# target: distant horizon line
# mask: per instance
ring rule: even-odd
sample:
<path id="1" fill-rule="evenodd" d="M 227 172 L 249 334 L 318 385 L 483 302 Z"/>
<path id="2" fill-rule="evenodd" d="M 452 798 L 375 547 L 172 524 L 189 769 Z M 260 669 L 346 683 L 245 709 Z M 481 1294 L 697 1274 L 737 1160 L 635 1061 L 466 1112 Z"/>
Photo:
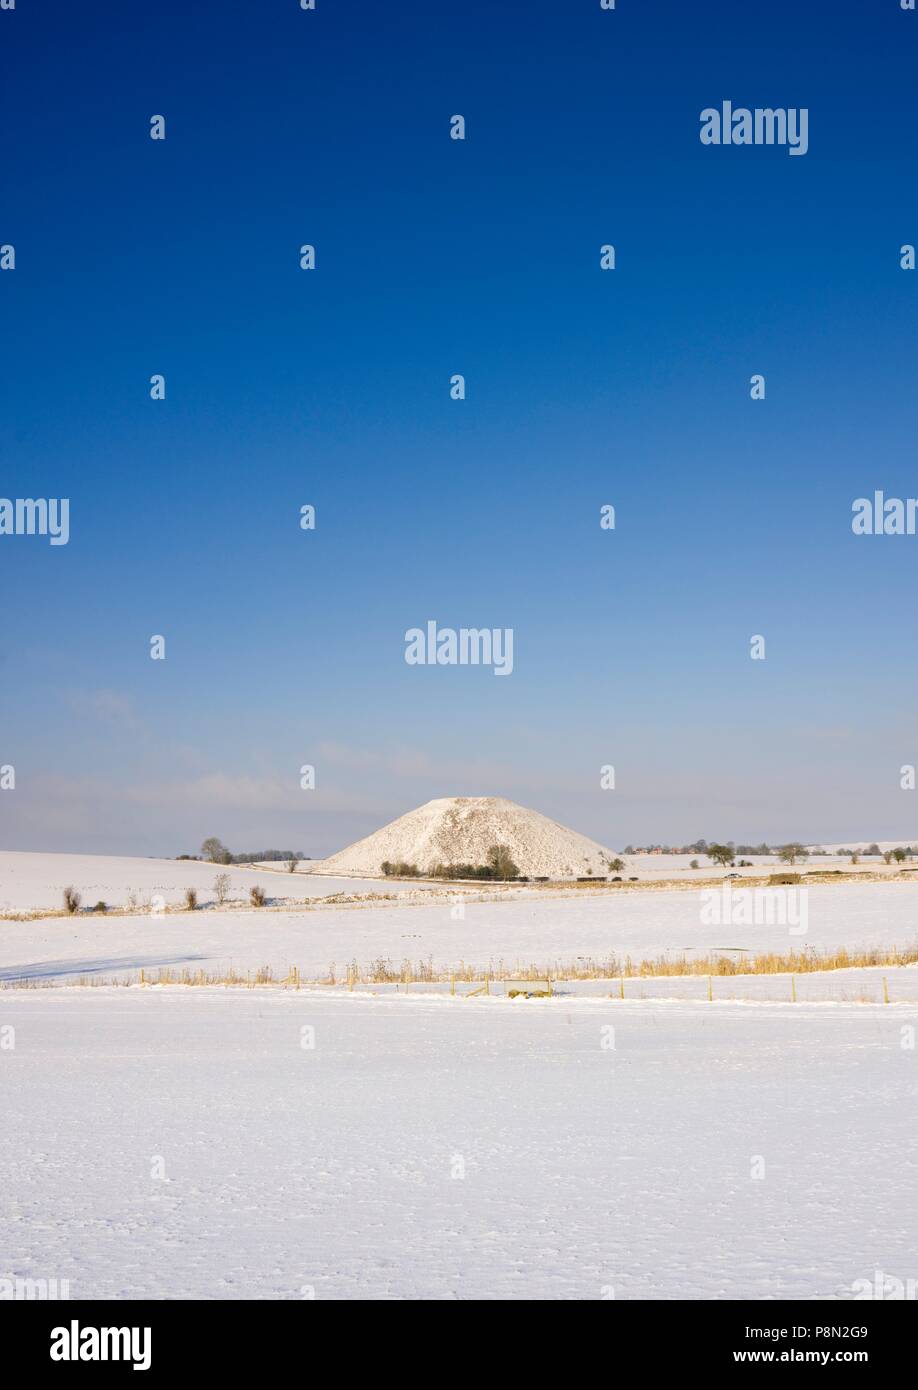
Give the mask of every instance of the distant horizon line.
<path id="1" fill-rule="evenodd" d="M 768 854 L 773 855 L 786 845 L 798 844 L 809 853 L 830 855 L 851 852 L 868 853 L 874 845 L 880 855 L 887 849 L 918 849 L 918 837 L 911 839 L 854 839 L 829 842 L 792 840 L 777 841 L 768 847 Z M 43 854 L 97 858 L 132 858 L 173 862 L 181 861 L 207 863 L 220 867 L 220 861 L 211 861 L 199 854 L 139 853 L 127 853 L 123 851 L 47 849 L 9 849 L 0 846 L 1 854 Z M 267 848 L 259 859 L 254 856 L 237 857 L 222 867 L 240 867 L 247 863 L 266 862 L 273 858 L 280 863 L 287 863 L 292 856 L 305 863 L 321 863 L 342 852 L 338 850 L 325 854 L 307 854 L 296 852 L 282 852 Z M 636 846 L 629 845 L 612 851 L 617 854 L 673 856 L 705 855 L 707 851 L 690 845 L 672 846 L 662 842 Z M 765 841 L 754 847 L 745 842 L 729 840 L 703 841 L 708 846 L 722 845 L 735 849 L 736 853 L 764 857 L 761 848 Z"/>

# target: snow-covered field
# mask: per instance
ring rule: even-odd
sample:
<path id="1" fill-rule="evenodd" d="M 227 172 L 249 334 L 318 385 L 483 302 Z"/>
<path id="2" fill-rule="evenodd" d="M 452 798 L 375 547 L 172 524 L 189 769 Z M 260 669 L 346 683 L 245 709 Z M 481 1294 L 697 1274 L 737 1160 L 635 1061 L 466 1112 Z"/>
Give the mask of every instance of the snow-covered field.
<path id="1" fill-rule="evenodd" d="M 914 880 L 809 886 L 803 931 L 788 925 L 709 925 L 699 891 L 643 889 L 529 889 L 460 894 L 403 883 L 398 902 L 379 898 L 397 885 L 229 868 L 239 898 L 257 881 L 280 906 L 2 920 L 0 932 L 0 1277 L 69 1281 L 71 1297 L 320 1298 L 851 1298 L 856 1280 L 918 1277 L 918 1159 L 913 1154 L 918 968 L 904 967 L 713 979 L 666 977 L 615 980 L 560 981 L 552 999 L 510 1000 L 499 982 L 490 998 L 451 998 L 445 984 L 322 988 L 115 987 L 104 982 L 155 978 L 159 966 L 215 974 L 298 967 L 304 981 L 381 961 L 516 968 L 657 957 L 917 944 L 918 889 Z M 0 901 L 23 910 L 57 905 L 65 884 L 117 905 L 129 892 L 175 905 L 191 883 L 206 904 L 216 868 L 188 862 L 0 854 Z M 337 892 L 372 895 L 358 903 L 320 901 Z M 61 987 L 83 977 L 96 988 Z"/>
<path id="2" fill-rule="evenodd" d="M 68 1279 L 71 1297 L 460 1299 L 849 1298 L 858 1279 L 918 1277 L 918 1161 L 913 1140 L 918 1053 L 903 1047 L 903 1027 L 918 1025 L 918 1006 L 673 1004 L 565 1001 L 367 999 L 279 991 L 97 989 L 6 992 L 0 997 L 0 1026 L 15 1027 L 15 1049 L 0 1052 L 0 1277 Z"/>
<path id="3" fill-rule="evenodd" d="M 900 866 L 894 863 L 888 865 L 879 857 L 861 858 L 857 864 L 852 865 L 849 857 L 830 854 L 816 856 L 791 866 L 781 862 L 777 855 L 743 856 L 749 862 L 741 866 L 737 863 L 726 869 L 712 863 L 705 854 L 691 855 L 662 854 L 658 855 L 621 854 L 626 866 L 620 873 L 626 879 L 633 874 L 640 881 L 653 881 L 662 880 L 689 881 L 720 876 L 729 873 L 742 878 L 759 876 L 779 872 L 823 872 L 840 870 L 847 874 L 882 874 L 890 877 L 900 871 Z M 697 869 L 690 868 L 694 860 L 698 865 Z"/>
<path id="4" fill-rule="evenodd" d="M 333 962 L 340 977 L 353 959 L 363 967 L 376 960 L 429 960 L 442 970 L 459 965 L 568 965 L 582 958 L 631 957 L 636 961 L 662 955 L 706 956 L 713 950 L 744 952 L 915 945 L 918 941 L 918 884 L 904 882 L 814 886 L 808 890 L 806 931 L 797 935 L 786 925 L 713 926 L 702 923 L 702 895 L 684 891 L 533 894 L 494 902 L 414 901 L 276 910 L 256 909 L 111 917 L 88 915 L 0 923 L 0 979 L 62 980 L 82 975 L 120 977 L 161 966 L 245 971 L 267 965 L 283 974 L 296 965 L 306 979 L 325 974 Z"/>
<path id="5" fill-rule="evenodd" d="M 846 874 L 863 875 L 879 874 L 892 877 L 916 861 L 908 860 L 901 866 L 894 862 L 887 865 L 881 856 L 863 857 L 855 864 L 851 864 L 850 857 L 827 854 L 815 856 L 791 866 L 784 863 L 776 855 L 746 856 L 746 863 L 725 867 L 713 863 L 706 855 L 648 854 L 622 854 L 620 856 L 626 866 L 618 872 L 625 881 L 632 877 L 641 882 L 666 880 L 691 882 L 701 879 L 719 878 L 728 874 L 741 878 L 761 876 L 777 872 L 829 872 L 839 870 Z M 318 876 L 340 874 L 333 859 L 311 861 L 300 866 L 300 871 Z M 612 876 L 604 864 L 601 871 L 608 877 Z M 699 866 L 692 869 L 693 861 Z"/>
<path id="6" fill-rule="evenodd" d="M 355 894 L 405 891 L 425 885 L 376 880 L 312 878 L 306 870 L 290 875 L 281 863 L 272 868 L 251 869 L 238 865 L 223 866 L 195 861 L 0 851 L 0 911 L 61 908 L 64 888 L 72 886 L 81 893 L 84 907 L 92 907 L 99 899 L 111 907 L 125 907 L 132 893 L 141 905 L 158 895 L 167 906 L 182 902 L 187 887 L 195 887 L 203 904 L 214 900 L 213 882 L 220 873 L 230 875 L 230 897 L 246 898 L 252 885 L 259 884 L 270 898 L 293 899 L 325 896 L 340 892 Z"/>
<path id="7" fill-rule="evenodd" d="M 0 912 L 61 909 L 64 889 L 70 885 L 80 891 L 85 909 L 102 900 L 111 908 L 125 908 L 132 899 L 141 906 L 158 897 L 167 907 L 181 904 L 187 887 L 196 888 L 202 906 L 215 902 L 214 882 L 219 873 L 230 875 L 230 898 L 246 899 L 252 885 L 259 884 L 270 899 L 294 901 L 335 895 L 453 893 L 502 890 L 498 885 L 451 885 L 377 877 L 365 878 L 329 874 L 323 861 L 303 861 L 291 875 L 281 863 L 251 867 L 236 865 L 223 866 L 186 860 L 0 851 Z M 631 856 L 621 877 L 633 876 L 641 882 L 669 879 L 689 882 L 723 877 L 728 872 L 701 858 L 699 870 L 691 870 L 689 856 Z M 847 872 L 894 876 L 899 868 L 872 859 L 853 867 L 844 860 L 819 857 L 805 866 L 815 870 L 842 868 Z M 759 857 L 748 867 L 730 871 L 740 878 L 772 873 L 783 867 L 776 860 Z M 545 891 L 535 886 L 502 889 L 525 899 Z"/>

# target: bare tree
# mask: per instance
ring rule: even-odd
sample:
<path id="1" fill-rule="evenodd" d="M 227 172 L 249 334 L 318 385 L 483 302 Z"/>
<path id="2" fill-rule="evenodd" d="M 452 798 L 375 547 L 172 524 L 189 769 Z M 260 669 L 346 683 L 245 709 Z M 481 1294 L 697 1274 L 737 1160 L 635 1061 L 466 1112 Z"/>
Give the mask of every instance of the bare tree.
<path id="1" fill-rule="evenodd" d="M 226 863 L 231 862 L 231 856 L 229 851 L 217 837 L 208 837 L 201 846 L 201 852 L 205 859 L 213 863 Z"/>

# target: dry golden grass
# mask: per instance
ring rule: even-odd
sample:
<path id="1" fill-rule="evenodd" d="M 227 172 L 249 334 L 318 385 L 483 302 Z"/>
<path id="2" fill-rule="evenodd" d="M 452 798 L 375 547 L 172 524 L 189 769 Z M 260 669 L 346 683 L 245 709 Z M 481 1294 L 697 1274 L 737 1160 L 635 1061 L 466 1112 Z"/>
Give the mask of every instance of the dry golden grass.
<path id="1" fill-rule="evenodd" d="M 719 952 L 696 958 L 668 955 L 636 961 L 629 956 L 579 959 L 574 962 L 522 962 L 518 959 L 511 965 L 501 959 L 483 968 L 461 962 L 451 970 L 435 970 L 431 959 L 419 962 L 403 960 L 400 965 L 381 959 L 363 967 L 353 960 L 341 981 L 333 965 L 321 983 L 433 983 L 526 980 L 530 981 L 707 976 L 798 974 L 879 966 L 896 967 L 918 962 L 918 945 L 907 948 L 838 949 L 826 952 L 811 950 L 772 953 L 727 955 Z"/>
<path id="2" fill-rule="evenodd" d="M 870 967 L 907 965 L 918 961 L 918 946 L 908 948 L 875 948 L 850 951 L 844 948 L 826 952 L 811 950 L 761 954 L 746 956 L 744 952 L 729 956 L 718 954 L 696 959 L 663 956 L 635 963 L 627 956 L 616 973 L 626 978 L 689 975 L 714 975 L 721 976 L 787 974 L 798 974 Z"/>
<path id="3" fill-rule="evenodd" d="M 484 967 L 460 963 L 452 969 L 436 969 L 431 958 L 417 962 L 379 958 L 364 966 L 354 960 L 341 971 L 332 963 L 324 975 L 305 977 L 296 965 L 280 976 L 268 965 L 245 972 L 164 967 L 121 977 L 82 976 L 68 983 L 83 987 L 145 985 L 239 988 L 266 986 L 297 988 L 308 986 L 355 988 L 364 985 L 440 984 L 453 988 L 459 984 L 617 980 L 687 976 L 797 975 L 872 967 L 896 967 L 918 963 L 918 945 L 906 948 L 841 949 L 825 952 L 810 950 L 752 955 L 717 953 L 691 960 L 683 955 L 634 961 L 630 956 L 580 959 L 574 962 L 524 963 L 517 959 L 512 965 L 501 959 Z M 54 988 L 56 980 L 4 981 L 2 988 Z"/>

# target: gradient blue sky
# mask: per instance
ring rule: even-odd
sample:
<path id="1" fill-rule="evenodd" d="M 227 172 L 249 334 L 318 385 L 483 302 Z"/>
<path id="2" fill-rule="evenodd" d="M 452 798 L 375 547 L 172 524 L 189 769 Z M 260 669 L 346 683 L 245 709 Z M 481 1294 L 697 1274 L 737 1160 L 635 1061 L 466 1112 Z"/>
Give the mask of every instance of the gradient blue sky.
<path id="1" fill-rule="evenodd" d="M 918 240 L 915 72 L 918 16 L 885 3 L 637 3 L 602 12 L 597 0 L 319 2 L 311 13 L 295 3 L 19 3 L 0 17 L 4 149 L 0 241 L 16 244 L 17 270 L 0 275 L 2 496 L 69 496 L 71 544 L 1 537 L 0 762 L 16 765 L 17 790 L 0 794 L 3 847 L 177 854 L 214 832 L 237 850 L 277 844 L 320 856 L 434 795 L 507 794 L 615 847 L 652 840 L 918 838 L 918 794 L 899 790 L 899 765 L 916 761 L 915 537 L 854 538 L 849 508 L 863 494 L 915 495 L 917 274 L 899 270 L 898 247 Z M 514 628 L 515 672 L 406 666 L 403 633 L 432 617 L 446 625 Z M 810 153 L 700 145 L 699 111 L 722 102 L 810 109 Z M 298 270 L 301 243 L 317 245 L 317 271 Z M 468 400 L 449 400 L 451 373 L 466 374 Z M 299 507 L 317 505 L 317 531 L 299 530 Z M 166 634 L 167 661 L 148 659 L 152 633 Z M 317 791 L 299 790 L 299 766 L 316 765 Z M 766 401 L 749 400 L 751 373 L 767 376 Z M 598 270 L 602 243 L 616 245 L 617 270 Z M 449 116 L 466 116 L 467 141 L 449 140 Z M 149 400 L 152 373 L 166 374 L 167 400 Z M 153 113 L 167 117 L 166 142 L 148 139 Z M 600 791 L 599 767 L 616 765 L 617 790 Z M 753 633 L 766 635 L 767 660 L 749 660 Z M 614 534 L 597 523 L 604 502 L 618 511 Z"/>

